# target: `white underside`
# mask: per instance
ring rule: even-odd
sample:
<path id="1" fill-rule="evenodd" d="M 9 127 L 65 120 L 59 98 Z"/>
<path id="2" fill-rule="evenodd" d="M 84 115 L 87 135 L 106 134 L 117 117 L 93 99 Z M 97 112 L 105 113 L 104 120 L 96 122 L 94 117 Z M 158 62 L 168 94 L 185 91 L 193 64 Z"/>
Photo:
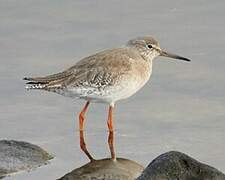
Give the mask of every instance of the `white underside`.
<path id="1" fill-rule="evenodd" d="M 100 90 L 96 88 L 90 87 L 81 87 L 77 88 L 68 87 L 68 88 L 58 92 L 57 93 L 61 94 L 61 95 L 73 98 L 79 98 L 94 102 L 101 103 L 105 103 L 113 105 L 116 101 L 123 99 L 125 99 L 131 96 L 136 93 L 139 89 L 141 89 L 148 80 L 150 77 L 151 73 L 149 73 L 149 75 L 144 81 L 139 77 L 129 77 L 129 81 L 128 79 L 124 79 L 117 85 L 106 87 L 104 89 Z"/>

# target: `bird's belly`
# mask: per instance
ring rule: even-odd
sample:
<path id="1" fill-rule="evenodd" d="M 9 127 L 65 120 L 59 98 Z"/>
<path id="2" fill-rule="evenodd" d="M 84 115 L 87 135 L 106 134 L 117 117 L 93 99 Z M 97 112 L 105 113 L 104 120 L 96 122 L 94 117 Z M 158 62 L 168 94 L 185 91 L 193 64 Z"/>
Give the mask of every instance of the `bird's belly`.
<path id="1" fill-rule="evenodd" d="M 141 89 L 148 80 L 150 77 L 151 73 L 148 73 L 144 78 L 140 76 L 130 75 L 129 77 L 128 75 L 123 77 L 119 80 L 113 85 L 104 87 L 105 88 L 87 87 L 89 86 L 83 87 L 77 87 L 66 89 L 62 95 L 69 97 L 75 97 L 96 102 L 107 103 L 114 103 L 119 100 L 127 98 L 131 96 L 136 93 L 139 89 Z"/>
<path id="2" fill-rule="evenodd" d="M 149 79 L 151 74 L 150 74 L 144 78 L 143 77 L 135 76 L 128 76 L 128 77 L 123 79 L 120 83 L 111 90 L 112 98 L 114 101 L 114 102 L 119 100 L 121 99 L 125 99 L 133 95 L 134 94 L 144 86 Z"/>
<path id="3" fill-rule="evenodd" d="M 90 89 L 86 91 L 85 90 L 86 95 L 80 98 L 89 99 L 96 102 L 113 103 L 121 99 L 124 99 L 129 97 L 136 93 L 139 89 L 141 89 L 148 80 L 150 76 L 150 75 L 144 79 L 142 79 L 139 77 L 133 77 L 125 78 L 113 86 L 109 86 L 104 88 L 105 89 L 99 90 Z"/>

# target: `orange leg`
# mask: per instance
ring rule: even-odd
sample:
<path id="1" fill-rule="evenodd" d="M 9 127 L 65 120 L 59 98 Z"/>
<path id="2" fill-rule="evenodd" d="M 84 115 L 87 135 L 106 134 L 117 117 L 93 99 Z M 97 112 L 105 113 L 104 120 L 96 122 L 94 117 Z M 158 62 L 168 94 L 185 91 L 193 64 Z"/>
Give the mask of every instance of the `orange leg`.
<path id="1" fill-rule="evenodd" d="M 109 147 L 111 155 L 111 157 L 114 161 L 116 158 L 114 148 L 114 139 L 113 124 L 113 118 L 112 116 L 113 108 L 111 105 L 109 108 L 108 119 L 107 123 L 109 131 L 108 142 Z"/>
<path id="2" fill-rule="evenodd" d="M 90 103 L 88 100 L 87 102 L 82 110 L 79 115 L 79 123 L 80 139 L 80 147 L 82 150 L 88 157 L 92 162 L 93 158 L 88 151 L 86 147 L 85 141 L 84 138 L 83 130 L 85 117 L 85 114 Z"/>
<path id="3" fill-rule="evenodd" d="M 108 115 L 108 119 L 107 123 L 109 131 L 112 132 L 113 132 L 113 116 L 112 118 L 113 107 L 111 106 L 110 105 Z"/>
<path id="4" fill-rule="evenodd" d="M 82 110 L 79 115 L 79 130 L 82 131 L 83 131 L 84 122 L 85 118 L 85 114 L 90 103 L 88 100 L 87 102 Z"/>

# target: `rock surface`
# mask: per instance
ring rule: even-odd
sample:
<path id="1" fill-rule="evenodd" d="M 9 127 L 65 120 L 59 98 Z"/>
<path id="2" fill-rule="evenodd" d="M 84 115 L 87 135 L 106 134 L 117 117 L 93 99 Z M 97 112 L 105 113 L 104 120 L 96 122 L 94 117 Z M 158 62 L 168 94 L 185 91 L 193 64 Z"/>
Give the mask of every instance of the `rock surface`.
<path id="1" fill-rule="evenodd" d="M 0 178 L 4 178 L 3 177 L 16 172 L 24 170 L 29 170 L 40 166 L 47 163 L 49 159 L 54 158 L 45 151 L 39 147 L 35 145 L 26 142 L 10 140 L 1 140 L 0 143 Z"/>
<path id="2" fill-rule="evenodd" d="M 172 151 L 163 154 L 154 159 L 145 169 L 139 164 L 131 160 L 120 158 L 115 161 L 108 159 L 94 160 L 83 166 L 75 169 L 69 173 L 60 178 L 59 180 L 91 180 L 89 179 L 98 180 L 145 180 L 225 180 L 225 175 L 221 172 L 214 168 L 205 164 L 201 163 L 185 154 L 180 152 Z M 25 170 L 29 170 L 40 166 L 46 164 L 48 160 L 52 159 L 52 156 L 38 146 L 25 142 L 10 140 L 12 141 L 2 140 L 0 142 L 0 179 L 6 176 L 19 171 Z"/>
<path id="3" fill-rule="evenodd" d="M 75 169 L 58 180 L 109 180 L 133 180 L 139 176 L 143 170 L 143 166 L 142 166 L 135 162 L 130 160 L 121 158 L 117 158 L 117 160 L 115 161 L 108 159 L 95 160 L 79 168 Z"/>
<path id="4" fill-rule="evenodd" d="M 225 180 L 225 175 L 216 169 L 205 164 L 201 163 L 185 154 L 179 152 L 173 151 L 162 154 L 155 159 L 154 159 L 143 172 L 140 177 L 137 178 L 137 180 Z"/>
<path id="5" fill-rule="evenodd" d="M 89 179 L 98 180 L 135 180 L 133 179 L 140 180 L 225 180 L 225 175 L 221 172 L 214 168 L 205 164 L 201 163 L 185 154 L 180 152 L 172 151 L 163 154 L 154 159 L 143 171 L 143 167 L 135 162 L 127 159 L 118 158 L 116 162 L 109 159 L 96 160 L 85 165 L 79 168 L 75 169 L 58 180 L 91 180 Z"/>

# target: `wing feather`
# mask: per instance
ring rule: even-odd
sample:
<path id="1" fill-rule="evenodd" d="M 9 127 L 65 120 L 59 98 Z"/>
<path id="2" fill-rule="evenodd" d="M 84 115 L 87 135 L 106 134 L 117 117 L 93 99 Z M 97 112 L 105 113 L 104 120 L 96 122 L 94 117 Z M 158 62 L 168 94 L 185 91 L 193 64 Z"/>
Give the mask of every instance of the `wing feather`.
<path id="1" fill-rule="evenodd" d="M 74 87 L 82 85 L 98 88 L 102 86 L 112 85 L 121 75 L 126 74 L 127 71 L 131 71 L 132 67 L 130 63 L 129 59 L 135 59 L 135 56 L 140 56 L 134 52 L 129 50 L 125 48 L 116 48 L 118 49 L 107 50 L 93 55 L 85 58 L 76 63 L 75 65 L 64 71 L 59 73 L 43 77 L 27 77 L 23 79 L 29 81 L 27 84 L 36 84 L 46 85 L 42 87 L 48 88 L 53 87 L 65 87 L 72 86 Z"/>

